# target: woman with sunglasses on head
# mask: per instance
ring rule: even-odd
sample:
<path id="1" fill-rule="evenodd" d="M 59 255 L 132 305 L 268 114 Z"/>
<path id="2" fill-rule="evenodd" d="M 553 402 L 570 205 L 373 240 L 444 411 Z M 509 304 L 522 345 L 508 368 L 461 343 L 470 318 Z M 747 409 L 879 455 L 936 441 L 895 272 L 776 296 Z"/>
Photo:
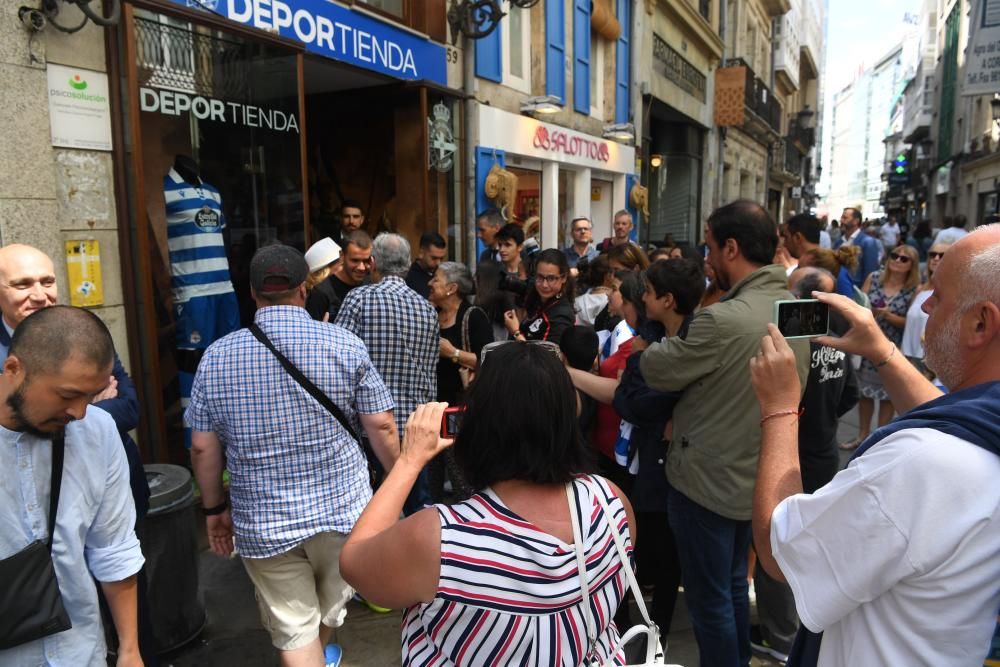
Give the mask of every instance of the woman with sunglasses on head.
<path id="1" fill-rule="evenodd" d="M 882 332 L 897 346 L 901 345 L 907 312 L 920 284 L 919 257 L 917 250 L 910 246 L 903 244 L 892 249 L 886 258 L 883 268 L 869 275 L 862 288 L 868 297 L 871 309 Z M 860 423 L 858 437 L 840 445 L 841 449 L 853 450 L 870 435 L 875 400 L 879 400 L 878 427 L 889 423 L 895 411 L 884 388 L 875 365 L 867 359 L 862 359 L 858 375 L 860 395 L 858 406 Z"/>
<path id="2" fill-rule="evenodd" d="M 535 262 L 534 275 L 530 279 L 524 303 L 525 315 L 523 322 L 519 320 L 514 310 L 508 310 L 505 314 L 504 324 L 512 339 L 520 341 L 533 340 L 543 340 L 558 344 L 563 332 L 575 324 L 574 299 L 574 279 L 570 276 L 568 262 L 564 254 L 558 249 L 547 249 L 538 254 Z"/>
<path id="3" fill-rule="evenodd" d="M 923 305 L 933 292 L 932 278 L 945 252 L 950 244 L 946 243 L 936 242 L 927 250 L 927 281 L 920 286 L 908 310 L 900 348 L 903 354 L 919 369 L 927 375 L 928 371 L 923 362 L 924 356 L 924 333 L 928 316 L 923 310 Z"/>
<path id="4" fill-rule="evenodd" d="M 477 492 L 468 500 L 450 506 L 434 505 L 399 521 L 401 507 L 422 466 L 453 442 L 438 436 L 445 407 L 442 403 L 423 404 L 408 418 L 399 458 L 353 528 L 340 556 L 340 574 L 367 599 L 391 608 L 405 608 L 402 624 L 402 665 L 503 666 L 510 665 L 625 664 L 624 651 L 614 652 L 621 633 L 612 621 L 627 587 L 625 566 L 617 553 L 612 531 L 624 538 L 627 549 L 634 534 L 634 514 L 622 491 L 605 479 L 584 473 L 592 464 L 577 423 L 575 393 L 560 359 L 545 346 L 507 343 L 485 354 L 478 377 L 469 390 L 464 416 L 454 443 L 455 459 Z M 581 593 L 580 564 L 587 572 L 588 594 Z"/>

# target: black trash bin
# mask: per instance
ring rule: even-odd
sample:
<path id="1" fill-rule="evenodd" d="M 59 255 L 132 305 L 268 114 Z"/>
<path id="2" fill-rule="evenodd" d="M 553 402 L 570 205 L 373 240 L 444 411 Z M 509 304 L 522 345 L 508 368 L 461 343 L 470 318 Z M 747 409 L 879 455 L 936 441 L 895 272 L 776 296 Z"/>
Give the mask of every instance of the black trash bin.
<path id="1" fill-rule="evenodd" d="M 201 520 L 195 510 L 193 484 L 190 472 L 181 466 L 162 464 L 149 464 L 144 467 L 151 492 L 150 508 L 145 518 L 141 539 L 146 562 L 149 601 L 156 653 L 162 654 L 179 648 L 197 637 L 205 625 L 206 615 L 198 584 L 198 544 L 196 522 Z"/>

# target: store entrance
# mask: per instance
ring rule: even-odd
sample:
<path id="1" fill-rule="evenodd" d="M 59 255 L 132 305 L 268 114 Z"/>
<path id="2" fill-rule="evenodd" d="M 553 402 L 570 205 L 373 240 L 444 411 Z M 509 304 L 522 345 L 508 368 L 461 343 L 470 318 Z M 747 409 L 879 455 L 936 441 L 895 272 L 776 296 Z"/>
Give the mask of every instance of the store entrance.
<path id="1" fill-rule="evenodd" d="M 304 78 L 311 241 L 328 236 L 339 240 L 341 233 L 340 211 L 345 201 L 359 205 L 365 218 L 362 229 L 373 237 L 382 232 L 395 232 L 407 237 L 414 249 L 425 231 L 436 231 L 449 240 L 449 257 L 460 257 L 461 234 L 453 227 L 453 212 L 459 209 L 454 200 L 459 191 L 455 183 L 455 155 L 450 164 L 428 165 L 428 144 L 448 147 L 447 134 L 452 131 L 456 109 L 452 100 L 430 92 L 426 89 L 317 58 L 304 58 Z M 447 127 L 444 139 L 427 137 L 433 123 Z"/>

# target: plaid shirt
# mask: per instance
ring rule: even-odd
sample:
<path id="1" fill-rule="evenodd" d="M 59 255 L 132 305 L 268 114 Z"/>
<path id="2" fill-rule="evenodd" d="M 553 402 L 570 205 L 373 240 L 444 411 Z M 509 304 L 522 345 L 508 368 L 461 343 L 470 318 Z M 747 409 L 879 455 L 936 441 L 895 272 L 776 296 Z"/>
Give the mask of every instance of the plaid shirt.
<path id="1" fill-rule="evenodd" d="M 281 554 L 320 532 L 349 533 L 371 496 L 366 459 L 359 446 L 334 417 L 286 372 L 274 355 L 245 328 L 214 342 L 204 355 L 195 377 L 186 419 L 193 430 L 216 433 L 225 447 L 237 549 L 245 557 L 263 558 Z M 359 338 L 341 328 L 312 320 L 305 309 L 293 306 L 270 306 L 257 311 L 255 321 L 274 345 L 343 411 L 355 428 L 359 428 L 358 414 L 373 414 L 394 409 L 392 399 Z"/>
<path id="2" fill-rule="evenodd" d="M 374 284 L 358 287 L 350 291 L 343 303 L 336 319 L 337 324 L 356 334 L 365 342 L 372 360 L 391 392 L 396 408 L 394 413 L 401 440 L 407 418 L 420 404 L 436 400 L 437 386 L 436 366 L 439 355 L 440 333 L 437 315 L 431 304 L 406 285 L 400 277 L 389 276 Z"/>

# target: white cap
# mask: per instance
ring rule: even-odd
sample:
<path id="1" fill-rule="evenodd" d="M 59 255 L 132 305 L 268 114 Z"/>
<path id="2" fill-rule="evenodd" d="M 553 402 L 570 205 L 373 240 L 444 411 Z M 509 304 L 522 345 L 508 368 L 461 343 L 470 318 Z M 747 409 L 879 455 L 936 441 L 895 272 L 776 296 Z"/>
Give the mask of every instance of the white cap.
<path id="1" fill-rule="evenodd" d="M 312 245 L 305 254 L 305 259 L 308 265 L 310 273 L 314 272 L 331 264 L 339 259 L 341 252 L 340 246 L 329 237 L 325 237 Z"/>

